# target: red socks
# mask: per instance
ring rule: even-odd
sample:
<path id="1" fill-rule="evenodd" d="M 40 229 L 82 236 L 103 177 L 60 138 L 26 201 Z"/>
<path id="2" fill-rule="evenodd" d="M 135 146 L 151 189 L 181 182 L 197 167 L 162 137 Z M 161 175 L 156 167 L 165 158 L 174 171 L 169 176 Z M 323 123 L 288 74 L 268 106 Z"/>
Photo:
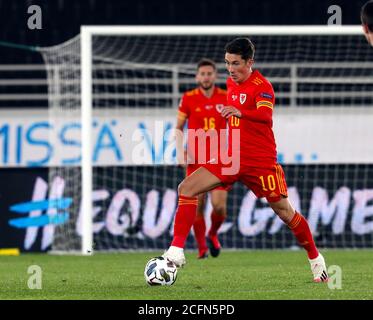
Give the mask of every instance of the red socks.
<path id="1" fill-rule="evenodd" d="M 189 197 L 181 195 L 179 196 L 178 207 L 175 217 L 174 230 L 174 237 L 171 246 L 175 246 L 180 248 L 184 248 L 186 240 L 189 234 L 191 227 L 195 225 L 196 238 L 198 243 L 201 238 L 205 239 L 205 223 L 203 217 L 196 219 L 197 197 Z M 295 211 L 295 214 L 288 226 L 291 230 L 301 246 L 307 251 L 308 257 L 310 259 L 315 259 L 319 254 L 314 242 L 307 220 L 299 213 Z M 212 225 L 209 234 L 213 236 L 217 234 L 217 231 L 226 218 L 213 212 L 212 211 L 211 218 Z"/>
<path id="2" fill-rule="evenodd" d="M 309 259 L 313 259 L 317 257 L 319 253 L 315 245 L 307 220 L 299 213 L 295 211 L 295 214 L 288 226 L 291 230 L 297 239 L 299 244 L 307 251 L 308 257 Z"/>
<path id="3" fill-rule="evenodd" d="M 206 227 L 205 220 L 203 215 L 197 215 L 193 225 L 195 236 L 197 243 L 200 255 L 207 251 L 208 249 L 206 242 Z"/>
<path id="4" fill-rule="evenodd" d="M 171 246 L 175 246 L 180 248 L 184 248 L 186 240 L 189 234 L 190 230 L 194 223 L 196 217 L 197 201 L 197 197 L 189 197 L 181 195 L 180 194 L 178 202 L 178 207 L 175 215 L 174 232 L 173 242 L 172 240 Z"/>
<path id="5" fill-rule="evenodd" d="M 204 217 L 199 216 L 196 218 L 197 201 L 197 197 L 189 197 L 181 195 L 180 194 L 178 202 L 178 207 L 175 215 L 174 232 L 173 242 L 172 240 L 171 246 L 175 246 L 180 248 L 184 248 L 186 240 L 189 234 L 191 228 L 194 226 L 195 236 L 200 250 L 208 249 L 207 248 L 205 235 L 206 231 L 206 227 Z M 211 227 L 208 235 L 215 236 L 218 230 L 224 221 L 226 216 L 219 215 L 212 211 L 211 218 Z"/>
<path id="6" fill-rule="evenodd" d="M 211 214 L 211 227 L 209 233 L 209 235 L 213 236 L 217 235 L 217 232 L 220 227 L 224 221 L 225 220 L 225 216 L 216 214 L 214 211 Z"/>

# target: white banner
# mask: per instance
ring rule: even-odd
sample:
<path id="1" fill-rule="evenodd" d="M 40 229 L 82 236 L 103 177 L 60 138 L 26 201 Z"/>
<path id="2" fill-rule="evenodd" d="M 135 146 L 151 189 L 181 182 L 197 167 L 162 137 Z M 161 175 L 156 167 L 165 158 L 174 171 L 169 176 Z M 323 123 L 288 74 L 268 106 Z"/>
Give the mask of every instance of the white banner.
<path id="1" fill-rule="evenodd" d="M 373 163 L 373 112 L 364 112 L 365 108 L 354 109 L 347 112 L 341 107 L 337 113 L 325 108 L 314 109 L 310 112 L 302 112 L 302 108 L 297 108 L 293 111 L 277 110 L 274 119 L 274 129 L 276 137 L 279 162 L 287 164 L 306 164 Z M 46 109 L 36 109 L 32 110 L 0 110 L 0 167 L 31 167 L 80 165 L 81 127 L 78 115 L 59 118 L 57 122 L 51 120 Z M 173 131 L 177 110 L 157 110 L 152 114 L 148 112 L 143 116 L 124 116 L 117 110 L 110 114 L 94 114 L 94 121 L 92 125 L 93 139 L 92 159 L 95 166 L 149 165 L 156 164 L 176 164 L 176 149 Z"/>

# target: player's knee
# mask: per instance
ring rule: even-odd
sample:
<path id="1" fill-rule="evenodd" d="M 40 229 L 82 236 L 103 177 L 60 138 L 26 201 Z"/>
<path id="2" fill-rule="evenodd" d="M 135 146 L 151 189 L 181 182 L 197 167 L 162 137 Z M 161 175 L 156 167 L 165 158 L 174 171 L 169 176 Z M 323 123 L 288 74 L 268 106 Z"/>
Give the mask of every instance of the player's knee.
<path id="1" fill-rule="evenodd" d="M 189 197 L 191 197 L 196 196 L 193 193 L 193 191 L 189 184 L 186 180 L 184 180 L 179 184 L 178 189 L 178 194 L 181 195 Z"/>
<path id="2" fill-rule="evenodd" d="M 226 210 L 227 212 L 226 206 L 225 204 L 219 203 L 214 203 L 212 204 L 214 212 L 217 214 L 225 217 L 226 215 Z"/>
<path id="3" fill-rule="evenodd" d="M 288 223 L 290 222 L 293 215 L 293 212 L 289 209 L 291 208 L 285 207 L 273 207 L 274 212 L 286 223 Z"/>
<path id="4" fill-rule="evenodd" d="M 184 182 L 182 181 L 178 186 L 178 194 L 181 195 L 185 195 L 186 188 Z"/>
<path id="5" fill-rule="evenodd" d="M 198 201 L 197 208 L 197 215 L 203 215 L 204 213 L 204 206 L 199 202 Z"/>

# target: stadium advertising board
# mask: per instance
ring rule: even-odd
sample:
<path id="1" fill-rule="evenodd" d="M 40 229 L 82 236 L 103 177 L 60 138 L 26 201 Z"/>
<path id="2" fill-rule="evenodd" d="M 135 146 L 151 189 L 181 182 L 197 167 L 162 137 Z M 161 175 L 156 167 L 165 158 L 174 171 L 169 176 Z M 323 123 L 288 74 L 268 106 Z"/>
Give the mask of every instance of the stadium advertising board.
<path id="1" fill-rule="evenodd" d="M 338 119 L 332 112 L 323 112 L 322 108 L 317 111 L 306 115 L 298 110 L 292 114 L 279 111 L 275 116 L 274 129 L 277 140 L 278 159 L 280 163 L 289 164 L 332 164 L 373 163 L 373 144 L 362 144 L 362 141 L 373 141 L 373 131 L 370 126 L 373 121 L 373 115 L 367 114 L 350 114 L 346 112 L 338 114 Z M 45 110 L 33 110 L 21 111 L 0 111 L 0 167 L 9 167 L 76 166 L 80 164 L 81 156 L 80 152 L 81 146 L 81 125 L 78 117 L 68 117 L 51 120 Z M 110 116 L 102 114 L 96 114 L 92 125 L 93 137 L 92 159 L 95 166 L 120 166 L 161 164 L 172 165 L 176 163 L 176 147 L 174 131 L 175 116 L 172 111 L 157 111 L 143 115 L 125 117 L 120 111 L 116 110 Z"/>
<path id="2" fill-rule="evenodd" d="M 134 174 L 134 167 L 119 167 L 105 168 L 105 178 L 118 177 L 112 180 L 111 187 L 103 187 L 100 181 L 95 181 L 93 194 L 94 208 L 94 235 L 95 249 L 164 249 L 171 239 L 173 227 L 173 216 L 176 208 L 177 196 L 177 186 L 184 174 L 183 169 L 175 166 L 146 166 Z M 373 183 L 363 176 L 373 176 L 373 165 L 321 165 L 315 166 L 289 165 L 284 167 L 288 181 L 289 195 L 296 208 L 306 215 L 319 246 L 334 247 L 371 247 L 373 236 L 373 205 Z M 17 247 L 24 251 L 42 251 L 49 250 L 53 241 L 68 243 L 74 236 L 78 239 L 81 231 L 80 216 L 80 197 L 69 181 L 57 176 L 51 177 L 48 183 L 48 168 L 19 169 L 1 169 L 0 193 L 1 199 L 0 204 L 1 208 L 0 225 L 2 233 L 0 240 L 0 247 Z M 296 245 L 291 233 L 264 201 L 258 199 L 242 185 L 238 183 L 229 194 L 228 205 L 228 218 L 220 230 L 222 245 L 226 248 L 290 248 Z M 211 205 L 209 203 L 205 211 L 207 227 L 209 226 Z M 190 235 L 187 246 L 194 249 L 194 240 Z M 96 171 L 103 170 L 103 167 L 96 167 Z"/>

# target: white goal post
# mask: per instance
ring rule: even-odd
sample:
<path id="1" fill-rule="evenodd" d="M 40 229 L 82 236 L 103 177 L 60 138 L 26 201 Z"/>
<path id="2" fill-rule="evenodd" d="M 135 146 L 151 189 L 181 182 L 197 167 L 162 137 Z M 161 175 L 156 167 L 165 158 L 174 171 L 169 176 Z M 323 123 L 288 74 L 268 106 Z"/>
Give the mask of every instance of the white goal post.
<path id="1" fill-rule="evenodd" d="M 323 26 L 81 26 L 80 40 L 81 50 L 81 118 L 82 130 L 81 134 L 82 148 L 82 201 L 81 205 L 82 219 L 82 254 L 92 254 L 93 250 L 93 240 L 92 217 L 93 206 L 92 203 L 92 161 L 91 157 L 92 143 L 92 107 L 93 103 L 92 86 L 92 36 L 146 36 L 155 35 L 159 36 L 180 35 L 229 35 L 233 36 L 246 35 L 316 35 L 320 36 L 327 35 L 362 35 L 362 31 L 361 26 L 328 26 Z"/>

